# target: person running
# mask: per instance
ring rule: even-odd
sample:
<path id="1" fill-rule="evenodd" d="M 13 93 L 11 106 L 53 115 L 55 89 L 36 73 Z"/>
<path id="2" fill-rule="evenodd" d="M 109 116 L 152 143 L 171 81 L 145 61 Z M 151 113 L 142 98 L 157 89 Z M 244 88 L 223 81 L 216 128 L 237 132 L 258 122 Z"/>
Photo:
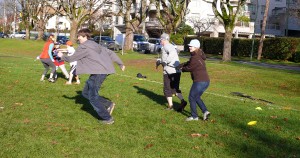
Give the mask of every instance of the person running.
<path id="1" fill-rule="evenodd" d="M 56 66 L 54 64 L 54 59 L 52 53 L 54 46 L 54 39 L 55 41 L 54 35 L 50 35 L 48 38 L 48 39 L 44 45 L 42 53 L 36 58 L 39 59 L 40 59 L 45 69 L 44 70 L 41 78 L 40 81 L 44 81 L 46 75 L 49 70 L 50 67 L 51 69 L 51 71 L 50 76 L 48 80 L 50 82 L 55 82 L 54 77 L 53 79 L 55 72 L 56 74 Z"/>
<path id="2" fill-rule="evenodd" d="M 125 67 L 123 63 L 120 58 L 116 54 L 116 53 L 100 45 L 93 41 L 89 40 L 91 32 L 89 29 L 85 28 L 78 31 L 78 39 L 80 44 L 76 50 L 74 55 L 70 56 L 63 55 L 63 53 L 58 53 L 59 57 L 68 62 L 77 61 L 77 74 L 90 74 L 89 78 L 86 83 L 82 92 L 82 95 L 89 100 L 94 109 L 102 120 L 102 123 L 107 124 L 113 124 L 114 120 L 111 114 L 114 108 L 115 104 L 112 102 L 98 95 L 102 84 L 108 75 L 115 73 L 115 69 L 113 63 L 117 63 L 122 71 L 124 71 Z M 104 108 L 108 105 L 108 109 Z"/>
<path id="3" fill-rule="evenodd" d="M 168 110 L 173 110 L 173 102 L 172 98 L 173 94 L 177 96 L 181 101 L 181 105 L 178 111 L 183 111 L 187 103 L 184 99 L 180 90 L 179 87 L 181 75 L 181 71 L 179 69 L 175 68 L 180 65 L 180 63 L 177 51 L 175 47 L 169 41 L 169 35 L 165 33 L 164 32 L 161 36 L 160 40 L 161 40 L 162 47 L 161 52 L 162 50 L 162 57 L 158 61 L 163 67 L 163 91 L 168 103 L 167 111 Z"/>
<path id="4" fill-rule="evenodd" d="M 203 120 L 207 120 L 210 114 L 201 97 L 205 90 L 209 87 L 210 81 L 206 67 L 205 61 L 206 57 L 204 53 L 200 48 L 200 44 L 199 40 L 195 39 L 194 39 L 192 40 L 191 40 L 189 44 L 188 44 L 191 56 L 190 60 L 188 62 L 184 63 L 179 66 L 183 72 L 190 72 L 193 83 L 190 89 L 189 98 L 191 113 L 191 117 L 186 118 L 186 121 L 189 121 L 198 120 L 198 116 L 197 109 L 196 105 L 198 105 L 202 111 L 203 115 Z"/>
<path id="5" fill-rule="evenodd" d="M 72 83 L 73 76 L 75 76 L 76 82 L 76 84 L 80 84 L 79 74 L 78 76 L 76 73 L 76 71 L 77 61 L 72 61 L 74 62 L 70 62 L 70 70 L 69 79 L 66 83 L 67 85 L 71 85 Z M 68 56 L 70 56 L 74 55 L 75 51 L 74 46 L 73 48 L 73 43 L 71 41 L 67 41 L 66 43 L 67 47 Z"/>
<path id="6" fill-rule="evenodd" d="M 57 43 L 55 43 L 54 46 L 53 55 L 54 59 L 54 63 L 56 67 L 56 72 L 54 76 L 55 81 L 56 81 L 58 77 L 57 72 L 57 71 L 59 67 L 62 71 L 66 79 L 69 79 L 69 74 L 66 69 L 64 62 L 61 58 L 57 56 L 58 50 L 60 47 L 61 46 Z"/>

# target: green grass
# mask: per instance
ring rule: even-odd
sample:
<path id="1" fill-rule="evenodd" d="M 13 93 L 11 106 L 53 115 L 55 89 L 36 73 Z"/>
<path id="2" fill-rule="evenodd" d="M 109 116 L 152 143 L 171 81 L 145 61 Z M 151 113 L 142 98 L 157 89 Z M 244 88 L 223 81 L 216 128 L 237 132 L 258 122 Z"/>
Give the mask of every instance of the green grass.
<path id="1" fill-rule="evenodd" d="M 87 75 L 81 75 L 82 85 L 64 85 L 65 80 L 61 77 L 55 84 L 39 81 L 43 68 L 40 61 L 33 61 L 40 52 L 44 42 L 6 39 L 0 39 L 0 143 L 0 157 L 139 157 L 261 157 L 300 157 L 300 113 L 300 74 L 292 71 L 270 69 L 234 63 L 221 63 L 217 61 L 207 61 L 207 65 L 212 84 L 204 95 L 203 99 L 212 115 L 209 121 L 187 122 L 183 121 L 189 114 L 189 106 L 184 113 L 164 110 L 166 102 L 162 92 L 162 69 L 155 70 L 155 55 L 149 55 L 133 53 L 125 53 L 122 57 L 119 53 L 126 66 L 126 71 L 122 72 L 117 67 L 117 73 L 108 77 L 101 89 L 101 95 L 115 102 L 116 108 L 113 114 L 116 123 L 112 125 L 103 125 L 99 123 L 96 113 L 85 99 L 80 96 Z M 189 73 L 182 73 L 181 88 L 186 99 L 192 82 Z M 266 100 L 275 103 L 271 104 L 257 100 L 252 100 L 231 95 L 230 92 L 241 92 L 257 98 Z M 139 72 L 147 76 L 147 80 L 138 80 L 135 75 Z M 257 125 L 251 126 L 246 125 L 250 121 L 257 121 Z M 196 133 L 200 133 L 201 137 L 191 137 Z M 175 105 L 179 105 L 179 100 L 174 98 Z M 261 106 L 261 111 L 254 109 Z"/>

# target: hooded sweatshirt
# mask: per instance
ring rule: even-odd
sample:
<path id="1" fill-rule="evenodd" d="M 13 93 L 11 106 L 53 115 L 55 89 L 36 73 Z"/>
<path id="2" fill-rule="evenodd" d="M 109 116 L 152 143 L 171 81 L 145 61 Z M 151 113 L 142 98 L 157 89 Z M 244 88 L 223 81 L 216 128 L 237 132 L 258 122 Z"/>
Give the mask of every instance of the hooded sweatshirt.
<path id="1" fill-rule="evenodd" d="M 178 56 L 177 51 L 173 45 L 169 43 L 162 47 L 162 56 L 161 61 L 163 66 L 164 72 L 162 73 L 167 74 L 172 74 L 182 72 L 178 69 L 175 68 L 180 65 L 179 57 Z"/>
<path id="2" fill-rule="evenodd" d="M 195 82 L 209 82 L 210 80 L 206 69 L 206 65 L 205 63 L 206 57 L 203 51 L 199 49 L 195 52 L 191 52 L 191 57 L 189 61 L 183 64 L 182 65 L 182 71 L 185 72 L 189 72 L 191 73 L 191 77 L 194 83 Z"/>
<path id="3" fill-rule="evenodd" d="M 123 63 L 121 60 L 116 54 L 116 53 L 108 49 L 101 46 L 95 42 L 90 40 L 87 40 L 79 45 L 75 52 L 76 52 L 74 55 L 70 56 L 62 56 L 62 59 L 68 62 L 78 61 L 77 62 L 77 66 L 76 70 L 77 74 L 111 74 L 115 73 L 115 69 L 113 63 L 114 62 L 116 62 L 120 67 L 120 69 L 123 65 Z"/>

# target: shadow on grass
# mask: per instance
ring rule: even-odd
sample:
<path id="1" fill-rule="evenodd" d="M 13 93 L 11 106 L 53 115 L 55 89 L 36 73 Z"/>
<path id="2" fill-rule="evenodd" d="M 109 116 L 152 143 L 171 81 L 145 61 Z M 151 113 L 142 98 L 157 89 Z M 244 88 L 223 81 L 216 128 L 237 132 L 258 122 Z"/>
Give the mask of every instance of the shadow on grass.
<path id="1" fill-rule="evenodd" d="M 75 103 L 78 104 L 82 104 L 81 110 L 82 110 L 92 115 L 94 118 L 99 119 L 100 119 L 100 118 L 97 113 L 93 108 L 88 99 L 84 98 L 82 95 L 82 91 L 76 91 L 77 95 L 73 97 L 68 97 L 70 96 L 63 95 L 64 98 L 75 100 Z"/>
<path id="2" fill-rule="evenodd" d="M 274 129 L 275 131 L 268 131 L 257 128 L 254 126 L 248 126 L 244 124 L 239 123 L 231 125 L 235 128 L 236 128 L 240 129 L 243 134 L 244 134 L 245 140 L 241 141 L 233 141 L 229 142 L 229 138 L 226 143 L 230 146 L 228 149 L 234 149 L 234 148 L 231 147 L 235 147 L 235 151 L 234 150 L 232 151 L 236 157 L 268 157 L 272 158 L 279 157 L 299 157 L 300 155 L 300 148 L 299 144 L 296 143 L 296 138 L 290 138 L 288 137 L 284 138 L 277 135 L 276 132 L 280 132 L 280 130 L 276 129 Z M 236 152 L 236 151 L 240 151 L 241 152 Z"/>
<path id="3" fill-rule="evenodd" d="M 154 101 L 159 105 L 164 105 L 166 102 L 166 98 L 163 96 L 148 90 L 140 87 L 138 86 L 132 86 L 138 90 L 139 91 L 136 93 L 140 93 L 146 96 L 150 99 Z M 180 107 L 180 103 L 176 102 L 173 101 L 174 104 L 173 107 L 176 112 L 179 112 L 178 110 Z M 191 115 L 188 111 L 184 110 L 181 112 L 179 113 L 181 113 L 186 116 L 190 116 Z"/>

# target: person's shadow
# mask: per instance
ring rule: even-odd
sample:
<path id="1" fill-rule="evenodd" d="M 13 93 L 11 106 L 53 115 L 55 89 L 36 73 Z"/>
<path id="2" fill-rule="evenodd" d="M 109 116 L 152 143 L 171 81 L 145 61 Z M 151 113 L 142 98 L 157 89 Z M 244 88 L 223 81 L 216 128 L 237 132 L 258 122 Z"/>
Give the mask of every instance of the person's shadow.
<path id="1" fill-rule="evenodd" d="M 154 101 L 159 105 L 164 105 L 166 101 L 166 98 L 164 96 L 160 95 L 157 94 L 153 92 L 146 89 L 142 88 L 138 86 L 132 86 L 138 90 L 137 94 L 138 93 L 140 93 L 146 96 L 150 99 Z M 179 110 L 180 108 L 180 103 L 174 102 L 172 103 L 174 103 L 173 107 L 176 112 L 179 112 L 186 116 L 190 116 L 191 115 L 188 111 L 184 110 L 180 112 Z"/>
<path id="2" fill-rule="evenodd" d="M 75 100 L 75 103 L 78 104 L 82 104 L 81 110 L 82 110 L 90 114 L 94 117 L 98 119 L 100 119 L 100 118 L 97 113 L 93 108 L 88 99 L 84 98 L 81 93 L 83 92 L 81 91 L 76 91 L 77 95 L 73 97 L 68 97 L 70 96 L 63 95 L 64 98 Z"/>

